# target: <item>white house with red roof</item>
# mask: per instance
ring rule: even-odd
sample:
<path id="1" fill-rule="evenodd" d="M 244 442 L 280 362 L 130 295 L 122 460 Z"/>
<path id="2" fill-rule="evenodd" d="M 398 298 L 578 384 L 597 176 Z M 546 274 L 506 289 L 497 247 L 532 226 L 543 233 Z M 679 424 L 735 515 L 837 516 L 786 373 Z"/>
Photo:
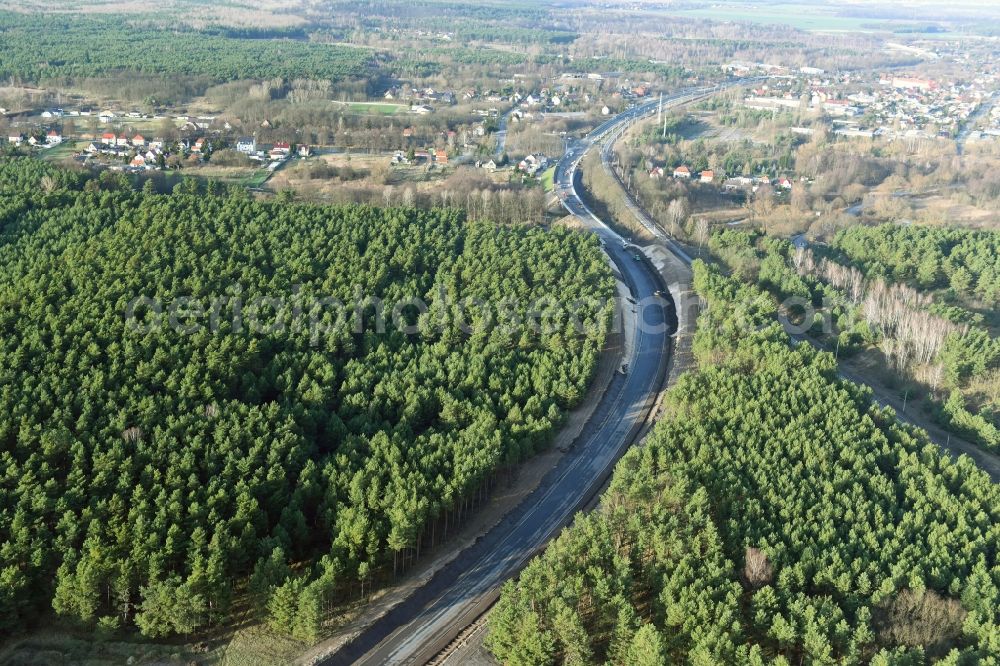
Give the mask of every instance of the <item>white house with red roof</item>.
<path id="1" fill-rule="evenodd" d="M 691 176 L 691 172 L 689 168 L 685 165 L 681 165 L 674 169 L 673 174 L 673 178 L 684 179 L 689 179 Z"/>

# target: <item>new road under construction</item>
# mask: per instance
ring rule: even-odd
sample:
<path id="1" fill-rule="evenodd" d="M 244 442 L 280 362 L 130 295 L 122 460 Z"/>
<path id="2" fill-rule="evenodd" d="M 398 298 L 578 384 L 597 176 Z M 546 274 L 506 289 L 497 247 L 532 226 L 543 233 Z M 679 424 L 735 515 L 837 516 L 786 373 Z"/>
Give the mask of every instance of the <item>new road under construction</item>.
<path id="1" fill-rule="evenodd" d="M 570 145 L 557 166 L 555 182 L 563 206 L 599 238 L 615 270 L 625 301 L 635 306 L 622 308 L 624 347 L 623 364 L 571 448 L 548 473 L 536 489 L 490 531 L 446 565 L 425 583 L 339 650 L 321 660 L 320 664 L 422 664 L 442 659 L 446 650 L 462 632 L 481 624 L 481 618 L 498 597 L 502 583 L 512 577 L 562 529 L 578 511 L 591 505 L 610 476 L 617 459 L 635 442 L 652 415 L 656 400 L 665 384 L 672 347 L 672 336 L 677 331 L 676 285 L 669 285 L 649 257 L 592 212 L 577 192 L 577 168 L 582 157 L 603 142 L 613 143 L 632 122 L 675 106 L 701 99 L 722 89 L 717 87 L 683 90 L 630 109 L 602 123 L 587 136 Z M 650 234 L 688 264 L 691 259 L 648 219 Z"/>

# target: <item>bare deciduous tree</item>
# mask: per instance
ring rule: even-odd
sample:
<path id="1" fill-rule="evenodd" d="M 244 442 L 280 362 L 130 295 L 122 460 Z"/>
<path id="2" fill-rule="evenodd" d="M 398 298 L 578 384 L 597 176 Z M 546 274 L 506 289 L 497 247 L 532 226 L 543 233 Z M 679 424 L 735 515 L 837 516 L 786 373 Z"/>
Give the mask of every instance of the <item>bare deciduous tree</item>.
<path id="1" fill-rule="evenodd" d="M 750 587 L 754 589 L 761 587 L 770 583 L 773 577 L 773 568 L 771 563 L 766 554 L 760 549 L 753 547 L 747 547 L 745 554 L 745 564 L 743 574 L 745 580 Z"/>

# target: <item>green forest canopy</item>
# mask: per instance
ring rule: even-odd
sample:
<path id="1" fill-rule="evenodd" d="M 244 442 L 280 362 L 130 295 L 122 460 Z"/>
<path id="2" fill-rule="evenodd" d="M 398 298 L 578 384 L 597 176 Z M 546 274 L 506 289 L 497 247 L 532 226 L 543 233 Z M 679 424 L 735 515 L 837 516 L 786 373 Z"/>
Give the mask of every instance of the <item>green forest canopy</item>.
<path id="1" fill-rule="evenodd" d="M 374 53 L 368 49 L 282 38 L 252 38 L 217 29 L 198 31 L 181 27 L 171 29 L 123 22 L 121 18 L 107 19 L 77 15 L 55 16 L 0 12 L 0 76 L 34 82 L 50 79 L 99 77 L 123 74 L 143 75 L 204 76 L 219 82 L 243 79 L 306 78 L 344 79 L 362 77 L 370 73 L 374 64 Z"/>
<path id="2" fill-rule="evenodd" d="M 841 231 L 835 236 L 832 245 L 869 275 L 882 275 L 897 281 L 909 282 L 924 288 L 937 288 L 950 287 L 960 297 L 972 300 L 979 299 L 986 307 L 995 307 L 1000 301 L 1000 232 L 989 230 L 972 230 L 949 227 L 883 224 L 874 226 L 854 225 Z"/>
<path id="3" fill-rule="evenodd" d="M 580 518 L 527 567 L 517 582 L 507 584 L 492 619 L 487 644 L 504 664 L 590 663 L 643 664 L 680 663 L 701 664 L 920 664 L 939 659 L 951 664 L 995 663 L 1000 656 L 1000 491 L 969 459 L 949 460 L 921 432 L 897 423 L 892 412 L 870 405 L 868 391 L 837 379 L 832 356 L 805 345 L 792 349 L 777 323 L 774 300 L 755 286 L 720 274 L 698 262 L 695 268 L 695 290 L 709 305 L 700 319 L 694 347 L 700 369 L 687 373 L 669 393 L 660 422 L 644 446 L 631 450 L 621 462 L 597 513 Z"/>
<path id="4" fill-rule="evenodd" d="M 459 298 L 508 299 L 523 316 L 523 303 L 542 297 L 605 299 L 613 293 L 613 282 L 595 239 L 580 233 L 466 223 L 457 210 L 374 209 L 251 201 L 240 189 L 225 197 L 138 192 L 111 179 L 92 180 L 27 159 L 0 160 L 0 575 L 0 626 L 8 633 L 50 605 L 69 618 L 115 626 L 136 623 L 145 634 L 185 633 L 224 619 L 230 600 L 249 584 L 259 606 L 268 605 L 280 619 L 290 591 L 303 593 L 300 636 L 315 635 L 315 609 L 413 544 L 428 523 L 472 494 L 498 467 L 538 451 L 584 391 L 603 343 L 610 310 L 598 302 L 578 311 L 590 335 L 577 333 L 562 312 L 541 333 L 523 325 L 487 327 L 467 335 L 450 316 Z M 134 297 L 241 296 L 288 296 L 297 284 L 303 298 L 328 295 L 349 303 L 357 287 L 390 303 L 413 296 L 429 298 L 432 311 L 418 320 L 419 336 L 346 329 L 312 340 L 309 331 L 292 329 L 274 335 L 233 332 L 231 310 L 222 312 L 220 333 L 181 334 L 168 327 L 143 333 L 127 331 L 122 313 Z"/>

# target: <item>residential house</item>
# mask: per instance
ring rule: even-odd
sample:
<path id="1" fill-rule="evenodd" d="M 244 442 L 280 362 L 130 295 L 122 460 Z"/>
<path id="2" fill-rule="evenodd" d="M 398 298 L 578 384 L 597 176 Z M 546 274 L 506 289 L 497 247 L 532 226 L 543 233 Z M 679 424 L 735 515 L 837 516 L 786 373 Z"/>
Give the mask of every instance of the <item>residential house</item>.
<path id="1" fill-rule="evenodd" d="M 529 175 L 533 176 L 547 166 L 548 161 L 546 157 L 540 156 L 528 155 L 518 164 L 518 168 Z"/>
<path id="2" fill-rule="evenodd" d="M 136 134 L 132 139 L 132 145 L 138 148 L 146 146 L 146 139 L 140 134 Z"/>
<path id="3" fill-rule="evenodd" d="M 17 133 L 11 133 L 8 137 L 8 142 L 16 145 L 20 145 L 24 140 L 23 134 Z"/>
<path id="4" fill-rule="evenodd" d="M 116 145 L 116 137 L 114 133 L 106 132 L 101 135 L 101 143 L 105 145 Z"/>
<path id="5" fill-rule="evenodd" d="M 133 167 L 142 168 L 146 168 L 146 160 L 144 156 L 140 155 L 136 155 L 130 162 L 129 166 Z"/>
<path id="6" fill-rule="evenodd" d="M 312 154 L 311 147 L 307 144 L 299 144 L 297 148 L 297 154 L 303 158 L 308 157 Z"/>
<path id="7" fill-rule="evenodd" d="M 198 138 L 191 147 L 191 152 L 196 153 L 200 153 L 207 149 L 208 145 L 204 138 Z"/>
<path id="8" fill-rule="evenodd" d="M 650 178 L 659 179 L 663 178 L 664 174 L 664 168 L 657 166 L 649 170 L 648 174 Z"/>
<path id="9" fill-rule="evenodd" d="M 412 127 L 407 127 L 402 130 L 402 134 L 403 138 L 410 138 L 414 136 L 414 128 Z"/>
<path id="10" fill-rule="evenodd" d="M 434 160 L 439 164 L 448 164 L 448 154 L 446 150 L 442 149 L 435 150 L 435 155 Z"/>
<path id="11" fill-rule="evenodd" d="M 699 175 L 699 181 L 702 183 L 713 183 L 715 175 L 713 170 L 702 170 Z"/>
<path id="12" fill-rule="evenodd" d="M 776 185 L 782 189 L 788 190 L 792 189 L 792 182 L 788 178 L 784 177 L 780 177 L 777 181 Z"/>
<path id="13" fill-rule="evenodd" d="M 55 145 L 61 143 L 63 139 L 61 133 L 54 129 L 50 129 L 46 137 L 46 142 L 51 145 Z"/>
<path id="14" fill-rule="evenodd" d="M 689 179 L 691 176 L 691 172 L 689 168 L 685 165 L 681 165 L 676 168 L 673 172 L 673 177 L 679 179 Z"/>
<path id="15" fill-rule="evenodd" d="M 737 191 L 751 188 L 753 184 L 753 179 L 749 177 L 740 176 L 726 179 L 723 183 L 723 189 L 731 191 Z"/>
<path id="16" fill-rule="evenodd" d="M 272 147 L 272 152 L 279 151 L 284 155 L 288 155 L 291 150 L 291 145 L 287 142 L 275 142 Z"/>
<path id="17" fill-rule="evenodd" d="M 117 146 L 129 146 L 130 142 L 129 138 L 123 133 L 117 137 L 116 142 Z"/>
<path id="18" fill-rule="evenodd" d="M 248 155 L 257 152 L 257 147 L 255 138 L 251 136 L 242 136 L 237 139 L 236 146 L 237 151 Z"/>
<path id="19" fill-rule="evenodd" d="M 489 172 L 493 172 L 497 170 L 497 165 L 495 161 L 491 159 L 482 165 L 482 168 Z"/>

